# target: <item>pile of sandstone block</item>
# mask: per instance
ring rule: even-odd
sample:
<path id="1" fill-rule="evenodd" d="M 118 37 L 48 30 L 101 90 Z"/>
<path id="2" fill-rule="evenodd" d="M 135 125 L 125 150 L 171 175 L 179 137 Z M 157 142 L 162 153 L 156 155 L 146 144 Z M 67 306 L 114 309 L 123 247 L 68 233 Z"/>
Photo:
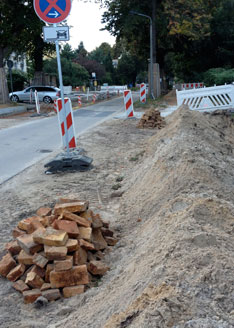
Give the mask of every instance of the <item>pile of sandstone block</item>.
<path id="1" fill-rule="evenodd" d="M 66 298 L 82 293 L 96 283 L 100 276 L 104 275 L 109 268 L 103 261 L 105 249 L 116 244 L 117 239 L 113 237 L 113 231 L 109 229 L 109 224 L 103 221 L 98 214 L 94 214 L 88 207 L 88 202 L 84 201 L 65 199 L 60 199 L 53 209 L 44 207 L 38 209 L 35 216 L 29 217 L 20 221 L 17 227 L 13 229 L 12 233 L 14 240 L 6 244 L 5 248 L 7 253 L 0 262 L 0 274 L 12 282 L 13 288 L 22 293 L 24 298 L 24 303 L 33 303 L 40 297 L 52 301 L 56 300 L 63 296 Z"/>
<path id="2" fill-rule="evenodd" d="M 139 128 L 156 128 L 160 129 L 164 127 L 165 126 L 165 122 L 163 118 L 161 116 L 159 110 L 158 110 L 151 108 L 144 113 L 137 126 Z"/>

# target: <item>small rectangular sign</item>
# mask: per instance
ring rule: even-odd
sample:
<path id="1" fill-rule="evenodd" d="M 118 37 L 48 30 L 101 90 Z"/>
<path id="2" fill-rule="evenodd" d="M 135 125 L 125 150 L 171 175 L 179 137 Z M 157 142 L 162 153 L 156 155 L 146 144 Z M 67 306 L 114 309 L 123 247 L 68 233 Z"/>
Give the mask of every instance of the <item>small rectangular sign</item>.
<path id="1" fill-rule="evenodd" d="M 69 32 L 69 27 L 67 26 L 55 26 L 57 27 L 49 26 L 44 26 L 43 29 L 43 38 L 45 42 L 54 42 L 58 40 L 59 41 L 67 41 L 70 39 Z"/>

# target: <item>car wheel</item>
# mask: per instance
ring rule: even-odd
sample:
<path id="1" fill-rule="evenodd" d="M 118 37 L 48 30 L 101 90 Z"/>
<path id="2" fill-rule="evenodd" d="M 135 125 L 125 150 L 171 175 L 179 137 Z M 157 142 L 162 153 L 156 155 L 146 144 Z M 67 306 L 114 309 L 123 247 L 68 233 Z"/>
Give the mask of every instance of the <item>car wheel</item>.
<path id="1" fill-rule="evenodd" d="M 47 96 L 46 95 L 43 99 L 43 102 L 47 104 L 52 103 L 52 101 L 51 97 Z"/>
<path id="2" fill-rule="evenodd" d="M 19 97 L 16 95 L 12 95 L 10 98 L 11 101 L 14 102 L 19 102 Z"/>

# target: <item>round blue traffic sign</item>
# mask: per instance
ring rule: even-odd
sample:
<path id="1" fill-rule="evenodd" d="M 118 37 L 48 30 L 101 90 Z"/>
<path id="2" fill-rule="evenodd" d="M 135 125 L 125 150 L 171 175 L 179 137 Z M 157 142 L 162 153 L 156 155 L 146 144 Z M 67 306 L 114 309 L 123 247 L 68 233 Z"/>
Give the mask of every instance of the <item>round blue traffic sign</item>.
<path id="1" fill-rule="evenodd" d="M 59 23 L 65 20 L 69 14 L 71 9 L 71 0 L 34 0 L 34 7 L 35 11 L 39 18 L 45 22 L 50 24 Z"/>

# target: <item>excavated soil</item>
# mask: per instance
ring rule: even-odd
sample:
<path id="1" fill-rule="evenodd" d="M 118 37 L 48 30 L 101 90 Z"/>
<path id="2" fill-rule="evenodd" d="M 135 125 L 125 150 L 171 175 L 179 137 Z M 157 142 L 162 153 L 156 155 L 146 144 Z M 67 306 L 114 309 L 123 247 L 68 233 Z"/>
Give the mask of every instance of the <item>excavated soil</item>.
<path id="1" fill-rule="evenodd" d="M 5 279 L 0 278 L 0 324 L 2 328 L 18 327 L 53 328 L 57 327 L 112 328 L 234 328 L 234 261 L 233 257 L 234 247 L 233 233 L 234 223 L 234 124 L 232 116 L 204 114 L 192 111 L 185 107 L 181 107 L 166 119 L 166 126 L 160 130 L 136 129 L 137 120 L 112 120 L 101 125 L 79 139 L 79 143 L 94 160 L 94 168 L 88 172 L 45 175 L 42 161 L 1 186 L 1 197 L 0 250 L 9 241 L 11 228 L 21 219 L 33 213 L 41 206 L 50 206 L 61 196 L 72 196 L 89 200 L 92 209 L 110 222 L 120 240 L 106 255 L 105 261 L 112 268 L 100 281 L 97 287 L 88 290 L 85 294 L 66 300 L 60 300 L 50 304 L 46 308 L 35 309 L 33 305 L 23 305 L 21 296 L 14 291 Z"/>

